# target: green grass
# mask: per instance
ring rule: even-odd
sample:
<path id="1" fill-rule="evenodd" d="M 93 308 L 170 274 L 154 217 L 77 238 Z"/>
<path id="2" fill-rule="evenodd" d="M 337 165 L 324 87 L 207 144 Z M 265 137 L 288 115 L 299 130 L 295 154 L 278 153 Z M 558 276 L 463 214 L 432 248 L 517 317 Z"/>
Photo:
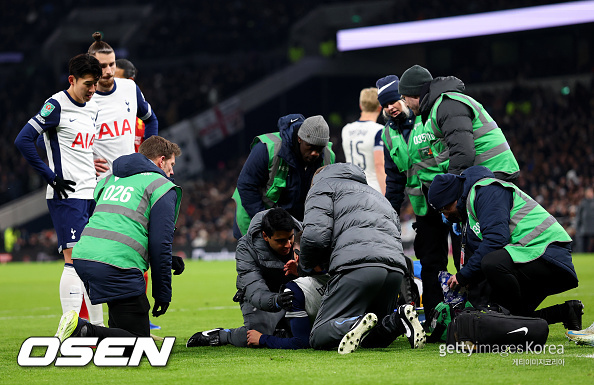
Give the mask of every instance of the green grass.
<path id="1" fill-rule="evenodd" d="M 235 292 L 235 270 L 233 261 L 187 262 L 185 273 L 174 278 L 173 301 L 166 315 L 152 320 L 163 328 L 154 334 L 178 337 L 166 368 L 151 367 L 145 359 L 138 368 L 98 368 L 91 364 L 83 368 L 22 368 L 17 365 L 17 357 L 22 341 L 31 336 L 52 336 L 55 332 L 61 311 L 58 295 L 58 283 L 62 268 L 62 263 L 13 263 L 0 266 L 0 382 L 4 384 L 72 384 L 81 383 L 170 384 L 187 383 L 210 384 L 382 384 L 409 383 L 414 384 L 437 383 L 532 384 L 594 384 L 594 348 L 577 346 L 567 341 L 561 325 L 551 325 L 548 344 L 563 345 L 563 355 L 518 355 L 476 354 L 469 357 L 461 354 L 451 354 L 440 358 L 439 345 L 432 344 L 421 350 L 411 350 L 406 340 L 401 337 L 386 349 L 360 349 L 350 355 L 342 356 L 333 351 L 291 351 L 224 347 L 185 348 L 185 342 L 194 332 L 218 327 L 237 327 L 243 323 L 238 306 L 230 300 Z M 585 305 L 584 328 L 594 322 L 594 255 L 576 255 L 574 260 L 580 281 L 580 288 L 549 298 L 542 305 L 547 306 L 570 299 L 581 299 Z M 514 358 L 564 359 L 564 365 L 546 366 L 542 365 L 522 366 L 514 365 Z"/>

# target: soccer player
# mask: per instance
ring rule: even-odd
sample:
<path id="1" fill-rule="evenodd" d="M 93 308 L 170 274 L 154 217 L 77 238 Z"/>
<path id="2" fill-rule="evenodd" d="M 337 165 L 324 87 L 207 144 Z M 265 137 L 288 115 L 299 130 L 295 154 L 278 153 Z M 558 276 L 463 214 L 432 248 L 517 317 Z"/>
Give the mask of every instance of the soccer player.
<path id="1" fill-rule="evenodd" d="M 89 48 L 88 53 L 96 58 L 101 63 L 102 75 L 98 84 L 95 99 L 99 107 L 99 114 L 96 122 L 97 134 L 93 151 L 95 156 L 95 166 L 100 180 L 104 178 L 112 167 L 113 161 L 120 156 L 135 153 L 135 124 L 137 117 L 144 121 L 146 125 L 144 139 L 158 134 L 158 120 L 151 107 L 134 81 L 129 79 L 115 79 L 116 61 L 115 53 L 112 47 L 102 40 L 101 32 L 95 32 L 92 37 L 96 40 Z"/>
<path id="2" fill-rule="evenodd" d="M 342 144 L 347 163 L 352 163 L 362 168 L 365 173 L 368 184 L 375 189 L 385 195 L 386 189 L 386 175 L 384 167 L 383 143 L 381 138 L 383 126 L 377 123 L 377 120 L 382 108 L 378 100 L 378 88 L 364 88 L 360 93 L 359 104 L 361 111 L 360 120 L 347 124 L 342 130 Z"/>
<path id="3" fill-rule="evenodd" d="M 79 312 L 84 291 L 82 283 L 72 265 L 72 248 L 77 243 L 86 224 L 94 209 L 93 190 L 96 184 L 95 169 L 93 163 L 93 146 L 95 139 L 95 123 L 98 112 L 98 106 L 92 98 L 96 91 L 98 81 L 101 76 L 101 66 L 97 59 L 87 54 L 81 54 L 69 60 L 69 88 L 55 94 L 46 101 L 39 113 L 29 120 L 17 136 L 15 144 L 28 162 L 48 182 L 46 197 L 49 211 L 58 239 L 58 252 L 63 254 L 65 263 L 60 282 L 60 297 L 63 313 L 73 310 Z M 49 166 L 42 161 L 35 148 L 35 141 L 40 134 L 44 134 L 44 141 L 49 162 Z M 101 305 L 93 309 L 90 321 L 98 325 L 103 325 L 103 315 Z"/>
<path id="4" fill-rule="evenodd" d="M 126 59 L 117 59 L 116 64 L 115 77 L 118 78 L 129 79 L 135 81 L 137 73 L 137 70 L 133 63 Z M 135 151 L 138 152 L 138 149 L 144 140 L 145 130 L 145 124 L 143 120 L 137 117 L 136 119 L 135 136 L 135 141 L 134 143 Z"/>

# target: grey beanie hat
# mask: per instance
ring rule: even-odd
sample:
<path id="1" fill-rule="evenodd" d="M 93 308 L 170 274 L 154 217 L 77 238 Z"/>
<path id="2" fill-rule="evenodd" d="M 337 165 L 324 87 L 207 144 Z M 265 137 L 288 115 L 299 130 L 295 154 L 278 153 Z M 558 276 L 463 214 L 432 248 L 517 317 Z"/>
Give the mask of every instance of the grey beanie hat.
<path id="1" fill-rule="evenodd" d="M 326 146 L 329 141 L 329 127 L 327 123 L 321 115 L 317 115 L 305 119 L 299 129 L 298 134 L 299 138 L 300 138 L 311 145 L 318 146 Z"/>
<path id="2" fill-rule="evenodd" d="M 414 65 L 405 71 L 401 76 L 398 88 L 399 93 L 403 95 L 410 96 L 418 96 L 421 94 L 421 90 L 424 84 L 433 80 L 433 78 L 429 71 L 425 68 L 418 65 Z"/>

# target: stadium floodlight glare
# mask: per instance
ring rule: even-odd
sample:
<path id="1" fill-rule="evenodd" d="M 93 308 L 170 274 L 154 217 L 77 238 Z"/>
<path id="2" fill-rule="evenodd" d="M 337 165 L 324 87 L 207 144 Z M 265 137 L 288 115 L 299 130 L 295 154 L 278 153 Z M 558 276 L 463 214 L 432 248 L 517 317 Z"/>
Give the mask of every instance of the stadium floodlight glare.
<path id="1" fill-rule="evenodd" d="M 539 29 L 570 25 L 594 22 L 594 1 L 577 1 L 565 3 L 468 15 L 367 27 L 342 30 L 337 31 L 337 47 L 339 51 L 346 51 L 393 46 L 470 37 Z"/>

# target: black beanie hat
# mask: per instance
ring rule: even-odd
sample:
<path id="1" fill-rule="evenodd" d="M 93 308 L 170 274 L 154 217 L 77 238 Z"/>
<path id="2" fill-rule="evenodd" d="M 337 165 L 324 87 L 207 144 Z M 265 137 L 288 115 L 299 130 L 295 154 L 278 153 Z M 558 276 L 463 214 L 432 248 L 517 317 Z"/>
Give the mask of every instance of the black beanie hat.
<path id="1" fill-rule="evenodd" d="M 433 80 L 433 78 L 429 71 L 423 67 L 418 65 L 414 65 L 405 71 L 401 76 L 398 90 L 400 94 L 407 96 L 418 96 L 421 94 L 421 90 L 424 84 Z"/>
<path id="2" fill-rule="evenodd" d="M 449 174 L 437 174 L 431 184 L 428 193 L 428 200 L 431 206 L 437 210 L 439 210 L 448 205 L 458 200 L 462 196 L 465 177 L 447 173 Z"/>

